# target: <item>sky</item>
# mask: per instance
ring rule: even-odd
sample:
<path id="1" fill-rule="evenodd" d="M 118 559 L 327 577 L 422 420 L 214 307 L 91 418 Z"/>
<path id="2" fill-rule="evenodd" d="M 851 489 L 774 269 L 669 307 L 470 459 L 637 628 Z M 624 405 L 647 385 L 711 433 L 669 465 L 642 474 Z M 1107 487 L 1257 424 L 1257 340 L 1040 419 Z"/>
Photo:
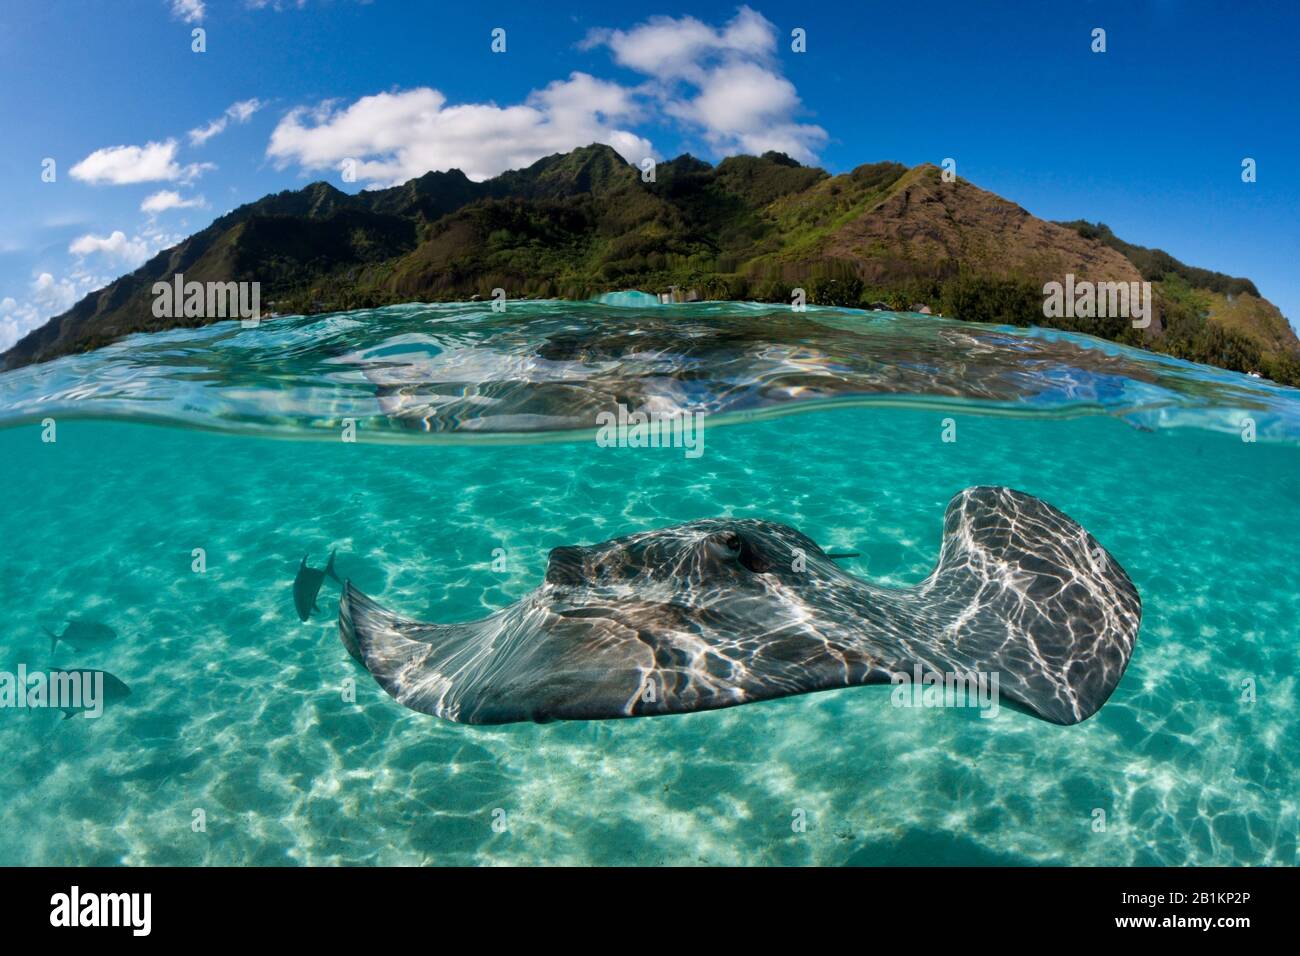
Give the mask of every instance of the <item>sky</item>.
<path id="1" fill-rule="evenodd" d="M 591 142 L 607 142 L 632 162 L 689 153 L 714 162 L 730 154 L 777 149 L 838 174 L 866 162 L 956 162 L 957 174 L 1045 218 L 1102 220 L 1127 241 L 1164 249 L 1189 264 L 1249 277 L 1296 325 L 1300 320 L 1300 185 L 1285 165 L 1299 155 L 1300 5 L 1126 0 L 1119 2 L 787 2 L 640 4 L 304 0 L 6 0 L 0 10 L 0 348 L 239 204 L 323 178 L 348 192 L 401 182 L 431 169 L 460 168 L 476 180 Z M 1242 162 L 1255 161 L 1256 182 L 1242 182 Z M 1105 52 L 1094 52 L 1096 29 L 1105 30 Z"/>

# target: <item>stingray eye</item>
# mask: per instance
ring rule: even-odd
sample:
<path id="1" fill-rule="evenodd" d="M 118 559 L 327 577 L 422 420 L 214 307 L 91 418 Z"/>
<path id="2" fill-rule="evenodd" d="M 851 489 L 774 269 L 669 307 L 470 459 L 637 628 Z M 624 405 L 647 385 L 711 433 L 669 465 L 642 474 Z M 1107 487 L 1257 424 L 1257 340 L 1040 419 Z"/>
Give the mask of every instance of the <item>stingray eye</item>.
<path id="1" fill-rule="evenodd" d="M 735 532 L 729 532 L 724 535 L 722 541 L 723 545 L 729 550 L 733 552 L 739 552 L 741 548 L 741 539 Z"/>

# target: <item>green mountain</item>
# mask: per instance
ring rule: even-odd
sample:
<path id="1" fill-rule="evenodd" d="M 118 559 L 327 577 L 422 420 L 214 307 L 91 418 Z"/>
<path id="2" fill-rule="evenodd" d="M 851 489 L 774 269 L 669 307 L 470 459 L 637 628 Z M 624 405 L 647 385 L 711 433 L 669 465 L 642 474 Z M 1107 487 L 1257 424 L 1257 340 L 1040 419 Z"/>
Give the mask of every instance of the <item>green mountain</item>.
<path id="1" fill-rule="evenodd" d="M 1121 253 L 1139 269 L 1144 280 L 1151 281 L 1163 301 L 1164 351 L 1236 370 L 1264 370 L 1271 379 L 1288 384 L 1300 386 L 1300 344 L 1293 328 L 1277 307 L 1261 296 L 1251 280 L 1186 265 L 1167 252 L 1131 244 L 1117 238 L 1107 225 L 1080 220 L 1061 223 L 1087 238 L 1096 239 Z"/>
<path id="2" fill-rule="evenodd" d="M 1164 252 L 1123 243 L 1101 224 L 1048 222 L 962 179 L 947 183 L 934 165 L 868 164 L 836 177 L 776 153 L 730 157 L 713 166 L 688 155 L 658 165 L 652 183 L 608 146 L 594 144 L 476 184 L 458 170 L 428 173 L 400 186 L 348 195 L 321 181 L 237 208 L 26 336 L 1 358 L 6 369 L 96 348 L 129 333 L 214 321 L 207 318 L 154 318 L 151 285 L 183 272 L 186 281 L 259 281 L 263 308 L 283 313 L 332 311 L 410 301 L 462 300 L 504 289 L 509 297 L 585 298 L 601 292 L 633 288 L 658 293 L 675 288 L 705 298 L 789 302 L 792 288 L 802 287 L 813 304 L 908 309 L 919 305 L 966 320 L 1046 325 L 1082 331 L 1300 385 L 1300 343 L 1283 317 L 1249 281 L 1183 265 Z M 1071 273 L 1079 280 L 1154 283 L 1157 315 L 1146 331 L 1135 331 L 1127 319 L 1043 318 L 1043 285 Z"/>

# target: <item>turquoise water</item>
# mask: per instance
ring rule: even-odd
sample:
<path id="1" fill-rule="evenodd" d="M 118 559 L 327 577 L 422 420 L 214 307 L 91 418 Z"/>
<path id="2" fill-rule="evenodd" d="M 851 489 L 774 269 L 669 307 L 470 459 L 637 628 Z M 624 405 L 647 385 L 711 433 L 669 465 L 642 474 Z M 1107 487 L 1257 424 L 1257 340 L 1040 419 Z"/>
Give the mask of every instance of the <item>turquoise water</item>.
<path id="1" fill-rule="evenodd" d="M 0 864 L 717 863 L 1295 864 L 1300 737 L 1296 681 L 1300 483 L 1296 392 L 1067 337 L 968 327 L 953 330 L 1001 347 L 944 351 L 937 320 L 830 313 L 813 319 L 863 331 L 854 348 L 802 326 L 711 349 L 689 376 L 690 354 L 563 342 L 580 366 L 552 396 L 555 371 L 516 361 L 567 309 L 552 302 L 514 317 L 509 349 L 466 333 L 454 358 L 462 386 L 449 405 L 445 312 L 401 306 L 386 332 L 378 314 L 295 319 L 250 331 L 227 326 L 130 340 L 134 358 L 113 350 L 0 377 L 0 459 L 7 503 L 0 515 L 0 579 L 9 620 L 0 668 L 103 667 L 129 684 L 133 694 L 95 720 L 1 710 Z M 851 688 L 677 718 L 474 728 L 406 711 L 356 668 L 339 643 L 331 612 L 338 588 L 326 581 L 317 618 L 300 623 L 289 590 L 302 554 L 317 568 L 336 547 L 339 573 L 402 614 L 428 621 L 469 620 L 510 603 L 540 583 L 548 549 L 711 516 L 763 517 L 793 525 L 829 548 L 862 552 L 852 570 L 882 584 L 912 584 L 932 568 L 948 498 L 971 484 L 1006 484 L 1048 500 L 1086 526 L 1125 567 L 1143 598 L 1143 625 L 1130 666 L 1109 704 L 1084 724 L 1062 728 L 1004 708 L 992 721 L 968 711 L 891 708 L 889 688 Z M 565 414 L 625 393 L 689 397 L 732 426 L 708 429 L 705 451 L 600 447 Z M 74 616 L 108 622 L 119 636 L 100 648 L 50 650 L 46 633 Z M 891 380 L 887 353 L 924 352 L 928 392 L 904 373 Z M 760 322 L 757 308 L 708 306 L 671 315 Z M 340 408 L 359 416 L 361 442 L 337 440 Z M 381 352 L 403 360 L 359 377 L 356 369 Z M 1259 441 L 1242 441 L 1237 423 L 1244 413 L 1258 420 Z M 57 442 L 42 442 L 42 408 L 57 421 Z M 586 317 L 653 325 L 609 310 Z M 206 573 L 191 570 L 193 548 L 206 549 Z M 1017 406 L 1001 387 L 1036 396 Z M 114 384 L 76 394 L 75 381 Z M 957 441 L 941 440 L 951 417 Z"/>

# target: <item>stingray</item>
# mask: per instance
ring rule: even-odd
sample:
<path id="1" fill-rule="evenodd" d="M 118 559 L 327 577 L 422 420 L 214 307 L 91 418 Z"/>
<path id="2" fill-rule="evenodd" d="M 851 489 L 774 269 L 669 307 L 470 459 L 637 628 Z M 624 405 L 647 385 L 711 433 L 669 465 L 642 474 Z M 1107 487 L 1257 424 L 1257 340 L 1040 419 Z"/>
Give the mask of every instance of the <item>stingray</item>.
<path id="1" fill-rule="evenodd" d="M 897 682 L 897 675 L 997 675 L 1000 703 L 1065 726 L 1087 719 L 1105 703 L 1122 677 L 1134 647 L 1141 616 L 1140 596 L 1119 563 L 1080 525 L 1041 499 L 1006 488 L 972 487 L 956 495 L 946 508 L 940 557 L 932 574 L 912 587 L 874 585 L 841 569 L 814 541 L 792 527 L 761 520 L 709 519 L 623 537 L 588 547 L 561 547 L 550 551 L 544 583 L 514 604 L 477 621 L 443 624 L 417 622 L 388 611 L 348 583 L 340 603 L 339 630 L 345 647 L 393 698 L 416 711 L 470 724 L 641 717 L 702 711 L 851 686 Z"/>

